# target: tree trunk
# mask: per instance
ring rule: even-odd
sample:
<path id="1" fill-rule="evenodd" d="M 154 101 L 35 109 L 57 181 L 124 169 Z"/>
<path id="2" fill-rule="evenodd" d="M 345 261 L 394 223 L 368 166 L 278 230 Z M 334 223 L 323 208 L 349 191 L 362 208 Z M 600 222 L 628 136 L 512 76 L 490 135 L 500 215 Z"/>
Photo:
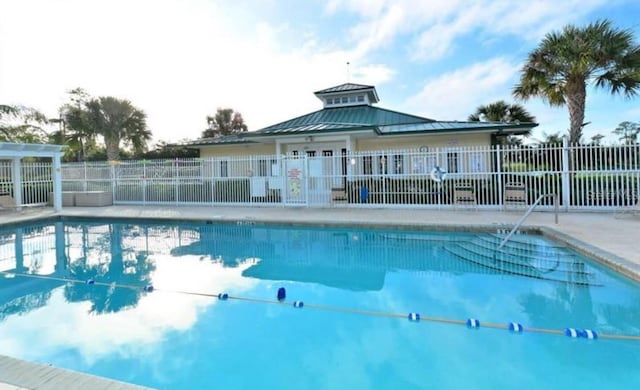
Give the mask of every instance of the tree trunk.
<path id="1" fill-rule="evenodd" d="M 570 119 L 569 140 L 570 144 L 579 143 L 582 136 L 582 130 L 584 121 L 586 94 L 586 84 L 584 80 L 577 80 L 573 81 L 569 81 L 567 85 L 567 102 Z"/>
<path id="2" fill-rule="evenodd" d="M 107 160 L 110 161 L 120 160 L 119 151 L 119 139 L 110 138 L 106 138 L 105 141 L 106 150 L 107 156 Z"/>

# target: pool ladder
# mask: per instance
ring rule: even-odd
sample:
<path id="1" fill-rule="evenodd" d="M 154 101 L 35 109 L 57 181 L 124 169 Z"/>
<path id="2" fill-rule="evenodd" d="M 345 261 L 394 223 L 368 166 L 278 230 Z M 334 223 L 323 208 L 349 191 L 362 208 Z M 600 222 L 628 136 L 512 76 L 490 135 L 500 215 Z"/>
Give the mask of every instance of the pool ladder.
<path id="1" fill-rule="evenodd" d="M 558 196 L 557 194 L 544 194 L 539 196 L 533 204 L 529 207 L 525 213 L 499 245 L 497 249 L 501 249 L 512 236 L 521 226 L 529 215 L 530 215 L 541 200 L 548 197 L 552 197 L 554 206 L 555 218 L 554 220 L 555 224 L 558 224 L 558 215 L 559 211 Z"/>

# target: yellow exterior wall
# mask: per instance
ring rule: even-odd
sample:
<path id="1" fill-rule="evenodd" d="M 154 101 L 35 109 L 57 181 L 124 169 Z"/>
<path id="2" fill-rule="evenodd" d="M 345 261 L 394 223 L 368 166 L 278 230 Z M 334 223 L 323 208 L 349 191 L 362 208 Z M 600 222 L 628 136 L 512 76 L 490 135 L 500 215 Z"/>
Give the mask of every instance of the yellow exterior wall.
<path id="1" fill-rule="evenodd" d="M 258 145 L 234 145 L 210 147 L 202 147 L 200 150 L 200 157 L 204 158 L 226 156 L 239 156 L 262 155 L 275 155 L 275 144 L 260 144 Z"/>
<path id="2" fill-rule="evenodd" d="M 451 134 L 410 136 L 398 137 L 380 137 L 372 139 L 366 139 L 356 140 L 354 150 L 359 151 L 389 150 L 408 149 L 417 149 L 424 145 L 430 149 L 434 148 L 453 147 L 482 146 L 489 146 L 491 137 L 489 133 L 483 133 L 479 134 Z"/>
<path id="3" fill-rule="evenodd" d="M 380 137 L 368 139 L 357 139 L 352 142 L 354 152 L 355 151 L 398 150 L 403 149 L 411 149 L 416 150 L 422 146 L 426 146 L 428 149 L 450 147 L 489 146 L 491 137 L 489 133 L 473 133 L 471 134 L 455 134 L 425 135 L 390 137 Z M 252 144 L 250 145 L 234 145 L 210 147 L 201 147 L 200 152 L 200 158 L 219 157 L 249 156 L 264 155 L 273 155 L 277 152 L 274 144 Z"/>

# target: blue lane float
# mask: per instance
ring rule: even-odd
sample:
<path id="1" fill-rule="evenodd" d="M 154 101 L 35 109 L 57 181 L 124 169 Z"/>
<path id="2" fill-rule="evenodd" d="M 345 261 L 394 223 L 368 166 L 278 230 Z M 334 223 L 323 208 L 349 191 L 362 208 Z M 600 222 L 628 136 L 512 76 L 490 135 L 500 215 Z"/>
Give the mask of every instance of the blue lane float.
<path id="1" fill-rule="evenodd" d="M 86 282 L 87 285 L 93 285 L 95 284 L 95 280 L 93 279 L 88 279 Z"/>
<path id="2" fill-rule="evenodd" d="M 413 322 L 417 322 L 420 321 L 420 314 L 418 313 L 409 313 L 408 316 L 408 320 Z"/>
<path id="3" fill-rule="evenodd" d="M 564 332 L 564 334 L 568 337 L 572 338 L 576 338 L 580 337 L 581 332 L 579 330 L 572 328 L 566 328 Z"/>
<path id="4" fill-rule="evenodd" d="M 154 286 L 150 284 L 147 285 L 143 287 L 145 288 L 143 288 L 145 292 L 153 292 L 154 290 Z"/>
<path id="5" fill-rule="evenodd" d="M 219 293 L 217 296 L 218 299 L 221 300 L 227 300 L 228 298 L 228 294 L 226 293 Z"/>
<path id="6" fill-rule="evenodd" d="M 280 287 L 277 292 L 277 300 L 280 302 L 284 301 L 286 298 L 286 290 L 284 287 Z"/>
<path id="7" fill-rule="evenodd" d="M 597 339 L 598 337 L 597 332 L 594 331 L 590 329 L 585 329 L 581 331 L 581 337 L 583 337 L 589 339 Z"/>
<path id="8" fill-rule="evenodd" d="M 296 308 L 302 308 L 304 305 L 305 304 L 301 301 L 294 301 L 293 303 L 293 307 Z"/>
<path id="9" fill-rule="evenodd" d="M 479 320 L 473 318 L 469 318 L 466 322 L 467 327 L 472 328 L 478 328 L 480 327 L 480 323 Z"/>
<path id="10" fill-rule="evenodd" d="M 523 332 L 523 327 L 521 324 L 513 322 L 510 322 L 508 326 L 509 331 L 516 333 L 520 333 Z"/>

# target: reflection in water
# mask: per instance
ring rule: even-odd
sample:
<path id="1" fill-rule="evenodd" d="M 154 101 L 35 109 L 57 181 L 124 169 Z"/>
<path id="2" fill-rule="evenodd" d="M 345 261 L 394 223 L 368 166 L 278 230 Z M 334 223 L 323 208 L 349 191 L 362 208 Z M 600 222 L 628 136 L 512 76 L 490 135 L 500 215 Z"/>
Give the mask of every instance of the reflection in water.
<path id="1" fill-rule="evenodd" d="M 76 349 L 88 364 L 103 356 L 114 353 L 126 356 L 143 352 L 147 346 L 159 344 L 167 331 L 189 330 L 198 319 L 198 315 L 204 308 L 217 304 L 212 298 L 181 294 L 157 292 L 150 294 L 143 292 L 143 286 L 152 283 L 158 290 L 211 292 L 226 290 L 241 292 L 251 288 L 254 283 L 240 274 L 256 260 L 228 268 L 218 261 L 206 261 L 198 257 L 185 255 L 177 262 L 168 253 L 181 244 L 190 244 L 194 239 L 193 230 L 167 226 L 145 226 L 121 223 L 88 224 L 75 222 L 59 222 L 52 224 L 43 224 L 33 228 L 16 228 L 0 231 L 0 271 L 11 272 L 0 275 L 0 349 L 6 354 L 34 360 L 45 359 L 60 350 Z M 89 285 L 83 282 L 89 279 L 110 285 Z M 81 283 L 64 282 L 72 279 Z"/>
<path id="2" fill-rule="evenodd" d="M 174 376 L 188 375 L 191 364 L 204 372 L 210 360 L 230 370 L 244 364 L 245 354 L 233 355 L 237 360 L 216 360 L 216 351 L 233 352 L 240 344 L 244 348 L 248 340 L 268 351 L 274 347 L 286 355 L 292 346 L 282 342 L 289 334 L 305 333 L 294 348 L 308 349 L 308 361 L 337 359 L 351 355 L 350 369 L 375 356 L 384 367 L 390 356 L 409 365 L 418 362 L 395 345 L 401 342 L 417 355 L 435 345 L 443 351 L 451 345 L 473 352 L 466 332 L 463 336 L 457 328 L 429 327 L 432 337 L 425 337 L 424 328 L 393 319 L 365 318 L 307 310 L 285 311 L 282 306 L 240 303 L 171 292 L 184 291 L 211 294 L 226 292 L 238 296 L 273 298 L 273 291 L 283 284 L 304 297 L 305 302 L 399 313 L 417 309 L 435 316 L 460 319 L 472 315 L 490 321 L 520 321 L 526 325 L 552 327 L 575 326 L 592 327 L 610 332 L 638 334 L 639 296 L 637 285 L 601 273 L 602 287 L 576 286 L 499 274 L 450 255 L 444 248 L 452 242 L 471 240 L 477 235 L 419 232 L 394 233 L 385 231 L 198 224 L 165 225 L 122 222 L 96 223 L 66 221 L 0 229 L 0 269 L 16 275 L 0 274 L 0 352 L 32 360 L 80 360 L 68 367 L 96 372 L 117 360 L 149 360 L 159 384 L 172 384 L 165 363 L 175 362 Z M 158 290 L 148 295 L 141 287 L 152 283 Z M 112 286 L 84 284 L 89 278 Z M 333 347 L 332 352 L 322 357 L 317 350 Z M 49 280 L 30 278 L 22 274 L 53 277 Z M 502 341 L 503 348 L 508 349 L 511 341 Z M 359 377 L 368 378 L 369 373 L 364 369 Z M 434 345 L 416 344 L 429 339 Z M 319 366 L 309 362 L 312 372 Z M 441 328 L 448 337 L 439 337 Z M 381 343 L 390 353 L 380 350 Z"/>

